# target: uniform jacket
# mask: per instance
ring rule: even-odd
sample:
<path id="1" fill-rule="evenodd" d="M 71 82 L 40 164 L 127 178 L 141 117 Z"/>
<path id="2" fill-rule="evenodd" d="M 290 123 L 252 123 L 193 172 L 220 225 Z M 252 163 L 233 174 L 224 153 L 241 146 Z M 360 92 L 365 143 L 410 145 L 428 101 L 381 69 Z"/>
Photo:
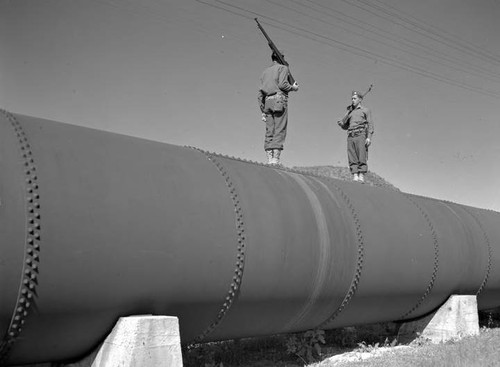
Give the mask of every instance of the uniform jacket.
<path id="1" fill-rule="evenodd" d="M 362 105 L 358 105 L 357 108 L 346 114 L 342 120 L 342 128 L 345 130 L 353 130 L 365 127 L 367 127 L 368 133 L 368 137 L 372 136 L 374 132 L 374 125 L 370 109 Z"/>
<path id="2" fill-rule="evenodd" d="M 288 82 L 289 70 L 287 66 L 275 62 L 269 67 L 264 70 L 260 79 L 260 87 L 258 91 L 258 101 L 261 111 L 264 111 L 264 105 L 265 97 L 276 94 L 276 93 L 280 92 L 286 95 L 292 90 L 292 85 Z"/>

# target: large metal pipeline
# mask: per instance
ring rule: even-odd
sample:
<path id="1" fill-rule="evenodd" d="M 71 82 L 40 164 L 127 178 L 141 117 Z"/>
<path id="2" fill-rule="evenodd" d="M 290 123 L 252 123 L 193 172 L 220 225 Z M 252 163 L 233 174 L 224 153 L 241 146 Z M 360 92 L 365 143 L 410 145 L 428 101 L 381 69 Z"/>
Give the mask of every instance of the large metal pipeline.
<path id="1" fill-rule="evenodd" d="M 191 148 L 171 145 L 0 111 L 0 330 L 2 334 L 0 357 L 5 365 L 74 359 L 84 355 L 102 341 L 120 316 L 143 314 L 178 315 L 182 341 L 186 343 L 293 332 L 316 328 L 326 329 L 366 323 L 413 319 L 439 307 L 452 294 L 476 294 L 480 310 L 500 306 L 500 213 L 371 186 L 231 158 Z"/>

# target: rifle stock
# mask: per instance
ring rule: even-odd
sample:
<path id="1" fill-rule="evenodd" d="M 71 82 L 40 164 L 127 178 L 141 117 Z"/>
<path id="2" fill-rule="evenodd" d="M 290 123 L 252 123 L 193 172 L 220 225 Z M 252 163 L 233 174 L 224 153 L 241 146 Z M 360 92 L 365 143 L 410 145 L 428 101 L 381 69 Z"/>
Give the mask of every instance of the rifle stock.
<path id="1" fill-rule="evenodd" d="M 284 65 L 288 67 L 289 67 L 289 63 L 285 61 L 284 57 L 278 49 L 277 47 L 260 24 L 257 18 L 253 18 L 256 22 L 259 29 L 262 33 L 268 42 L 268 44 L 271 49 L 278 57 L 280 64 Z M 288 79 L 290 84 L 294 84 L 295 80 L 292 75 L 290 71 L 289 74 Z"/>

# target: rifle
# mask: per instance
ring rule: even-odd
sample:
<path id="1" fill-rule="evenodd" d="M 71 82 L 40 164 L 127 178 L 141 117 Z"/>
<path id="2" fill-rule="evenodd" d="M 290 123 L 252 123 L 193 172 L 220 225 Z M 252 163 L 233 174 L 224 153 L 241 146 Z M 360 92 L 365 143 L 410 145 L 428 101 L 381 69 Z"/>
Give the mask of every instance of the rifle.
<path id="1" fill-rule="evenodd" d="M 257 18 L 253 18 L 256 22 L 258 27 L 268 42 L 268 44 L 271 49 L 277 56 L 279 60 L 279 63 L 288 67 L 289 67 L 289 64 L 285 61 L 284 57 L 270 38 L 266 32 L 260 24 Z M 289 71 L 289 75 L 288 77 L 289 83 L 293 85 L 295 82 L 295 80 Z"/>
<path id="2" fill-rule="evenodd" d="M 352 104 L 351 104 L 347 106 L 347 111 L 345 115 L 342 119 L 338 121 L 339 126 L 340 126 L 345 129 L 347 129 L 346 125 L 348 120 L 349 116 L 353 109 L 352 108 Z M 372 90 L 373 86 L 371 83 L 367 91 L 363 94 L 362 95 L 363 98 Z"/>

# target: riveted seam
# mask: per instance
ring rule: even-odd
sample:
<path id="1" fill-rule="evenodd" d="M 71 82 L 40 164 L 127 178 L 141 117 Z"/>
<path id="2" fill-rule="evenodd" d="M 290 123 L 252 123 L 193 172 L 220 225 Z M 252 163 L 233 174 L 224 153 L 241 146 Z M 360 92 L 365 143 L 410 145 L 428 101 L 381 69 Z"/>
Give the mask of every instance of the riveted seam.
<path id="1" fill-rule="evenodd" d="M 24 257 L 20 284 L 16 303 L 13 314 L 6 333 L 0 345 L 0 365 L 6 360 L 13 345 L 18 338 L 22 330 L 29 312 L 34 307 L 35 299 L 37 295 L 36 289 L 38 282 L 40 255 L 41 228 L 40 199 L 37 170 L 30 145 L 27 137 L 21 125 L 17 120 L 14 115 L 4 110 L 0 111 L 9 121 L 17 137 L 22 158 L 25 180 L 26 225 L 24 252 Z"/>
<path id="2" fill-rule="evenodd" d="M 408 195 L 404 193 L 400 193 L 408 200 L 418 209 L 425 220 L 430 229 L 433 242 L 434 251 L 434 255 L 433 270 L 429 283 L 424 293 L 414 306 L 402 315 L 398 320 L 402 320 L 406 318 L 418 309 L 423 303 L 430 293 L 434 285 L 439 269 L 439 246 L 438 237 L 433 224 L 429 217 L 428 213 L 423 210 L 420 205 Z"/>
<path id="3" fill-rule="evenodd" d="M 242 281 L 245 263 L 246 231 L 245 223 L 242 209 L 240 203 L 240 199 L 234 184 L 225 168 L 215 155 L 200 149 L 194 148 L 204 154 L 216 167 L 224 179 L 230 194 L 231 199 L 234 206 L 235 218 L 235 223 L 237 238 L 237 253 L 234 274 L 223 304 L 217 315 L 215 320 L 209 326 L 205 328 L 203 332 L 195 338 L 191 344 L 202 342 L 212 331 L 218 327 L 235 301 L 239 294 Z"/>
<path id="4" fill-rule="evenodd" d="M 364 254 L 364 240 L 363 233 L 359 219 L 355 209 L 348 195 L 329 178 L 322 176 L 318 176 L 325 178 L 332 183 L 335 189 L 339 192 L 340 196 L 349 209 L 356 229 L 357 249 L 357 256 L 355 273 L 348 290 L 341 303 L 337 309 L 324 321 L 315 328 L 317 329 L 323 329 L 340 315 L 342 311 L 346 308 L 355 294 L 359 285 L 363 268 Z"/>
<path id="5" fill-rule="evenodd" d="M 481 230 L 485 244 L 486 244 L 488 253 L 488 263 L 484 278 L 477 292 L 476 291 L 476 296 L 477 296 L 482 292 L 486 285 L 489 278 L 489 275 L 491 270 L 492 250 L 490 241 L 482 225 L 482 224 L 476 216 L 469 210 L 464 207 L 463 208 L 475 221 L 478 225 Z"/>

